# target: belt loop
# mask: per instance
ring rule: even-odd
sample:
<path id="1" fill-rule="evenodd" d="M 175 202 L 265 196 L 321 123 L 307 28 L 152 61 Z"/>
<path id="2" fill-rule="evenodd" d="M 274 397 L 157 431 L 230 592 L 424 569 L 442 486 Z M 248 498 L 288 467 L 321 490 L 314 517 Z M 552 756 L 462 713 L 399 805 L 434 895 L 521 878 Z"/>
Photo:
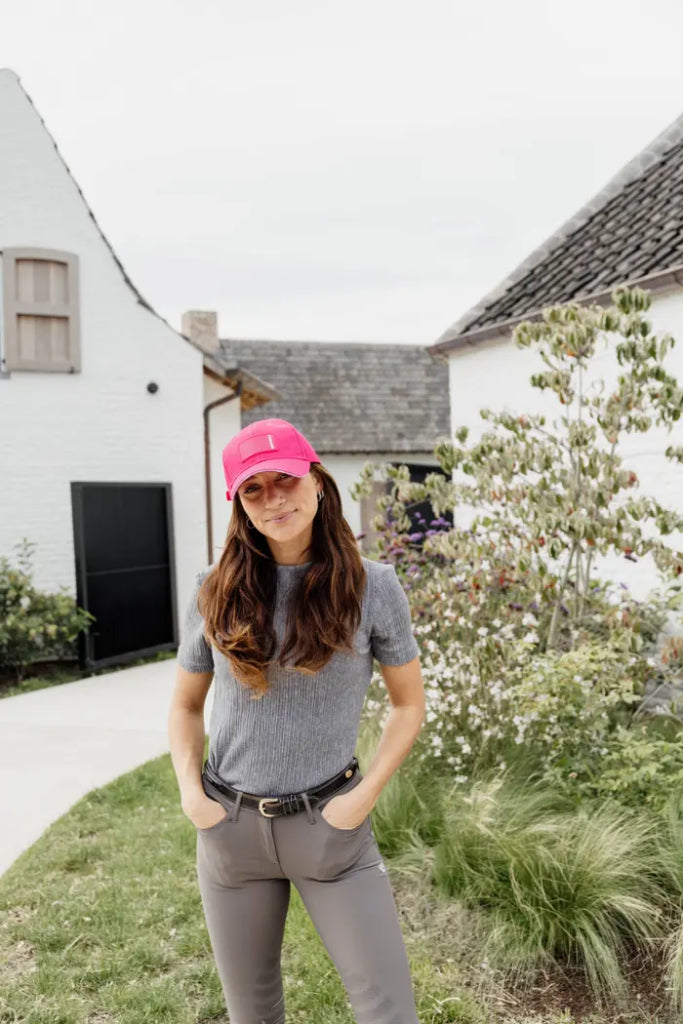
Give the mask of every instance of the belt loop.
<path id="1" fill-rule="evenodd" d="M 237 821 L 240 806 L 242 799 L 243 794 L 241 791 L 237 791 L 237 797 L 234 803 L 231 811 L 229 815 L 230 821 Z"/>
<path id="2" fill-rule="evenodd" d="M 313 825 L 316 823 L 315 817 L 311 808 L 308 793 L 304 791 L 300 794 L 303 801 L 305 805 L 307 814 L 308 815 L 309 823 Z"/>

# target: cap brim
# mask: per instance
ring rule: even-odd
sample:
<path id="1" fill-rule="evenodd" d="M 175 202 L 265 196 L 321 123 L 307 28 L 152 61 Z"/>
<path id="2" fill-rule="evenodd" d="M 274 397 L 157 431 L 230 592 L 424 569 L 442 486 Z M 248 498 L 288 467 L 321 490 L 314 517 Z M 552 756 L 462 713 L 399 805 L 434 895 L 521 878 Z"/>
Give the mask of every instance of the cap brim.
<path id="1" fill-rule="evenodd" d="M 305 476 L 310 471 L 311 461 L 306 459 L 283 458 L 275 459 L 265 460 L 242 472 L 233 483 L 229 500 L 233 500 L 240 485 L 249 478 L 261 472 L 284 472 L 299 477 Z"/>

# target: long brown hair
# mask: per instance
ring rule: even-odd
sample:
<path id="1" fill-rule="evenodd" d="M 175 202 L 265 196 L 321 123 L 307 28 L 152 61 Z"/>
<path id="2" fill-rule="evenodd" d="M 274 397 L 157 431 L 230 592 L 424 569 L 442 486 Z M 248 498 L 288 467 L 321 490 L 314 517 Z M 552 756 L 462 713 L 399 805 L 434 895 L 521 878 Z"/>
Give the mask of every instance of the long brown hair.
<path id="1" fill-rule="evenodd" d="M 351 650 L 361 616 L 361 605 L 366 576 L 357 542 L 343 514 L 340 494 L 333 477 L 320 463 L 311 463 L 311 471 L 323 486 L 324 494 L 312 523 L 310 563 L 293 596 L 287 623 L 287 630 L 277 664 L 284 666 L 289 657 L 289 667 L 306 674 L 314 674 L 326 665 L 335 651 Z M 273 627 L 273 612 L 276 594 L 277 570 L 265 536 L 258 531 L 247 527 L 247 517 L 239 497 L 235 496 L 225 544 L 219 562 L 203 581 L 198 598 L 198 608 L 204 619 L 204 634 L 207 640 L 230 660 L 235 678 L 254 690 L 253 699 L 260 699 L 270 688 L 266 673 L 267 665 L 275 663 L 276 636 Z"/>

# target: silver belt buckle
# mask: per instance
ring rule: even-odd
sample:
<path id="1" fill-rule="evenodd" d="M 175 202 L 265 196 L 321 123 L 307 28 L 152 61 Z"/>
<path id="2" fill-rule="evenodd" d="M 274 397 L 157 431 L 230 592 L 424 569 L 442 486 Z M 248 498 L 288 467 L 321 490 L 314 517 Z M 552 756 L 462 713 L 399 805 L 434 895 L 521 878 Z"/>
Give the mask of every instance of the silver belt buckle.
<path id="1" fill-rule="evenodd" d="M 270 814 L 263 810 L 263 805 L 269 803 L 278 803 L 280 798 L 261 798 L 259 800 L 258 809 L 261 814 L 266 817 L 271 818 L 277 816 L 276 814 Z"/>

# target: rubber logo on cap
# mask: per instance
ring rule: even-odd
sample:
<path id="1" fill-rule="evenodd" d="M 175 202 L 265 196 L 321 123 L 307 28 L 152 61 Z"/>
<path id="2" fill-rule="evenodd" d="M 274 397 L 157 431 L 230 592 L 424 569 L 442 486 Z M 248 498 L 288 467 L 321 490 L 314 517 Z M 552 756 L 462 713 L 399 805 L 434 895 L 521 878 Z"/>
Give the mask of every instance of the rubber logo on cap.
<path id="1" fill-rule="evenodd" d="M 249 438 L 239 444 L 239 449 L 242 460 L 245 460 L 258 453 L 274 450 L 277 450 L 277 446 L 271 434 L 265 434 Z"/>

